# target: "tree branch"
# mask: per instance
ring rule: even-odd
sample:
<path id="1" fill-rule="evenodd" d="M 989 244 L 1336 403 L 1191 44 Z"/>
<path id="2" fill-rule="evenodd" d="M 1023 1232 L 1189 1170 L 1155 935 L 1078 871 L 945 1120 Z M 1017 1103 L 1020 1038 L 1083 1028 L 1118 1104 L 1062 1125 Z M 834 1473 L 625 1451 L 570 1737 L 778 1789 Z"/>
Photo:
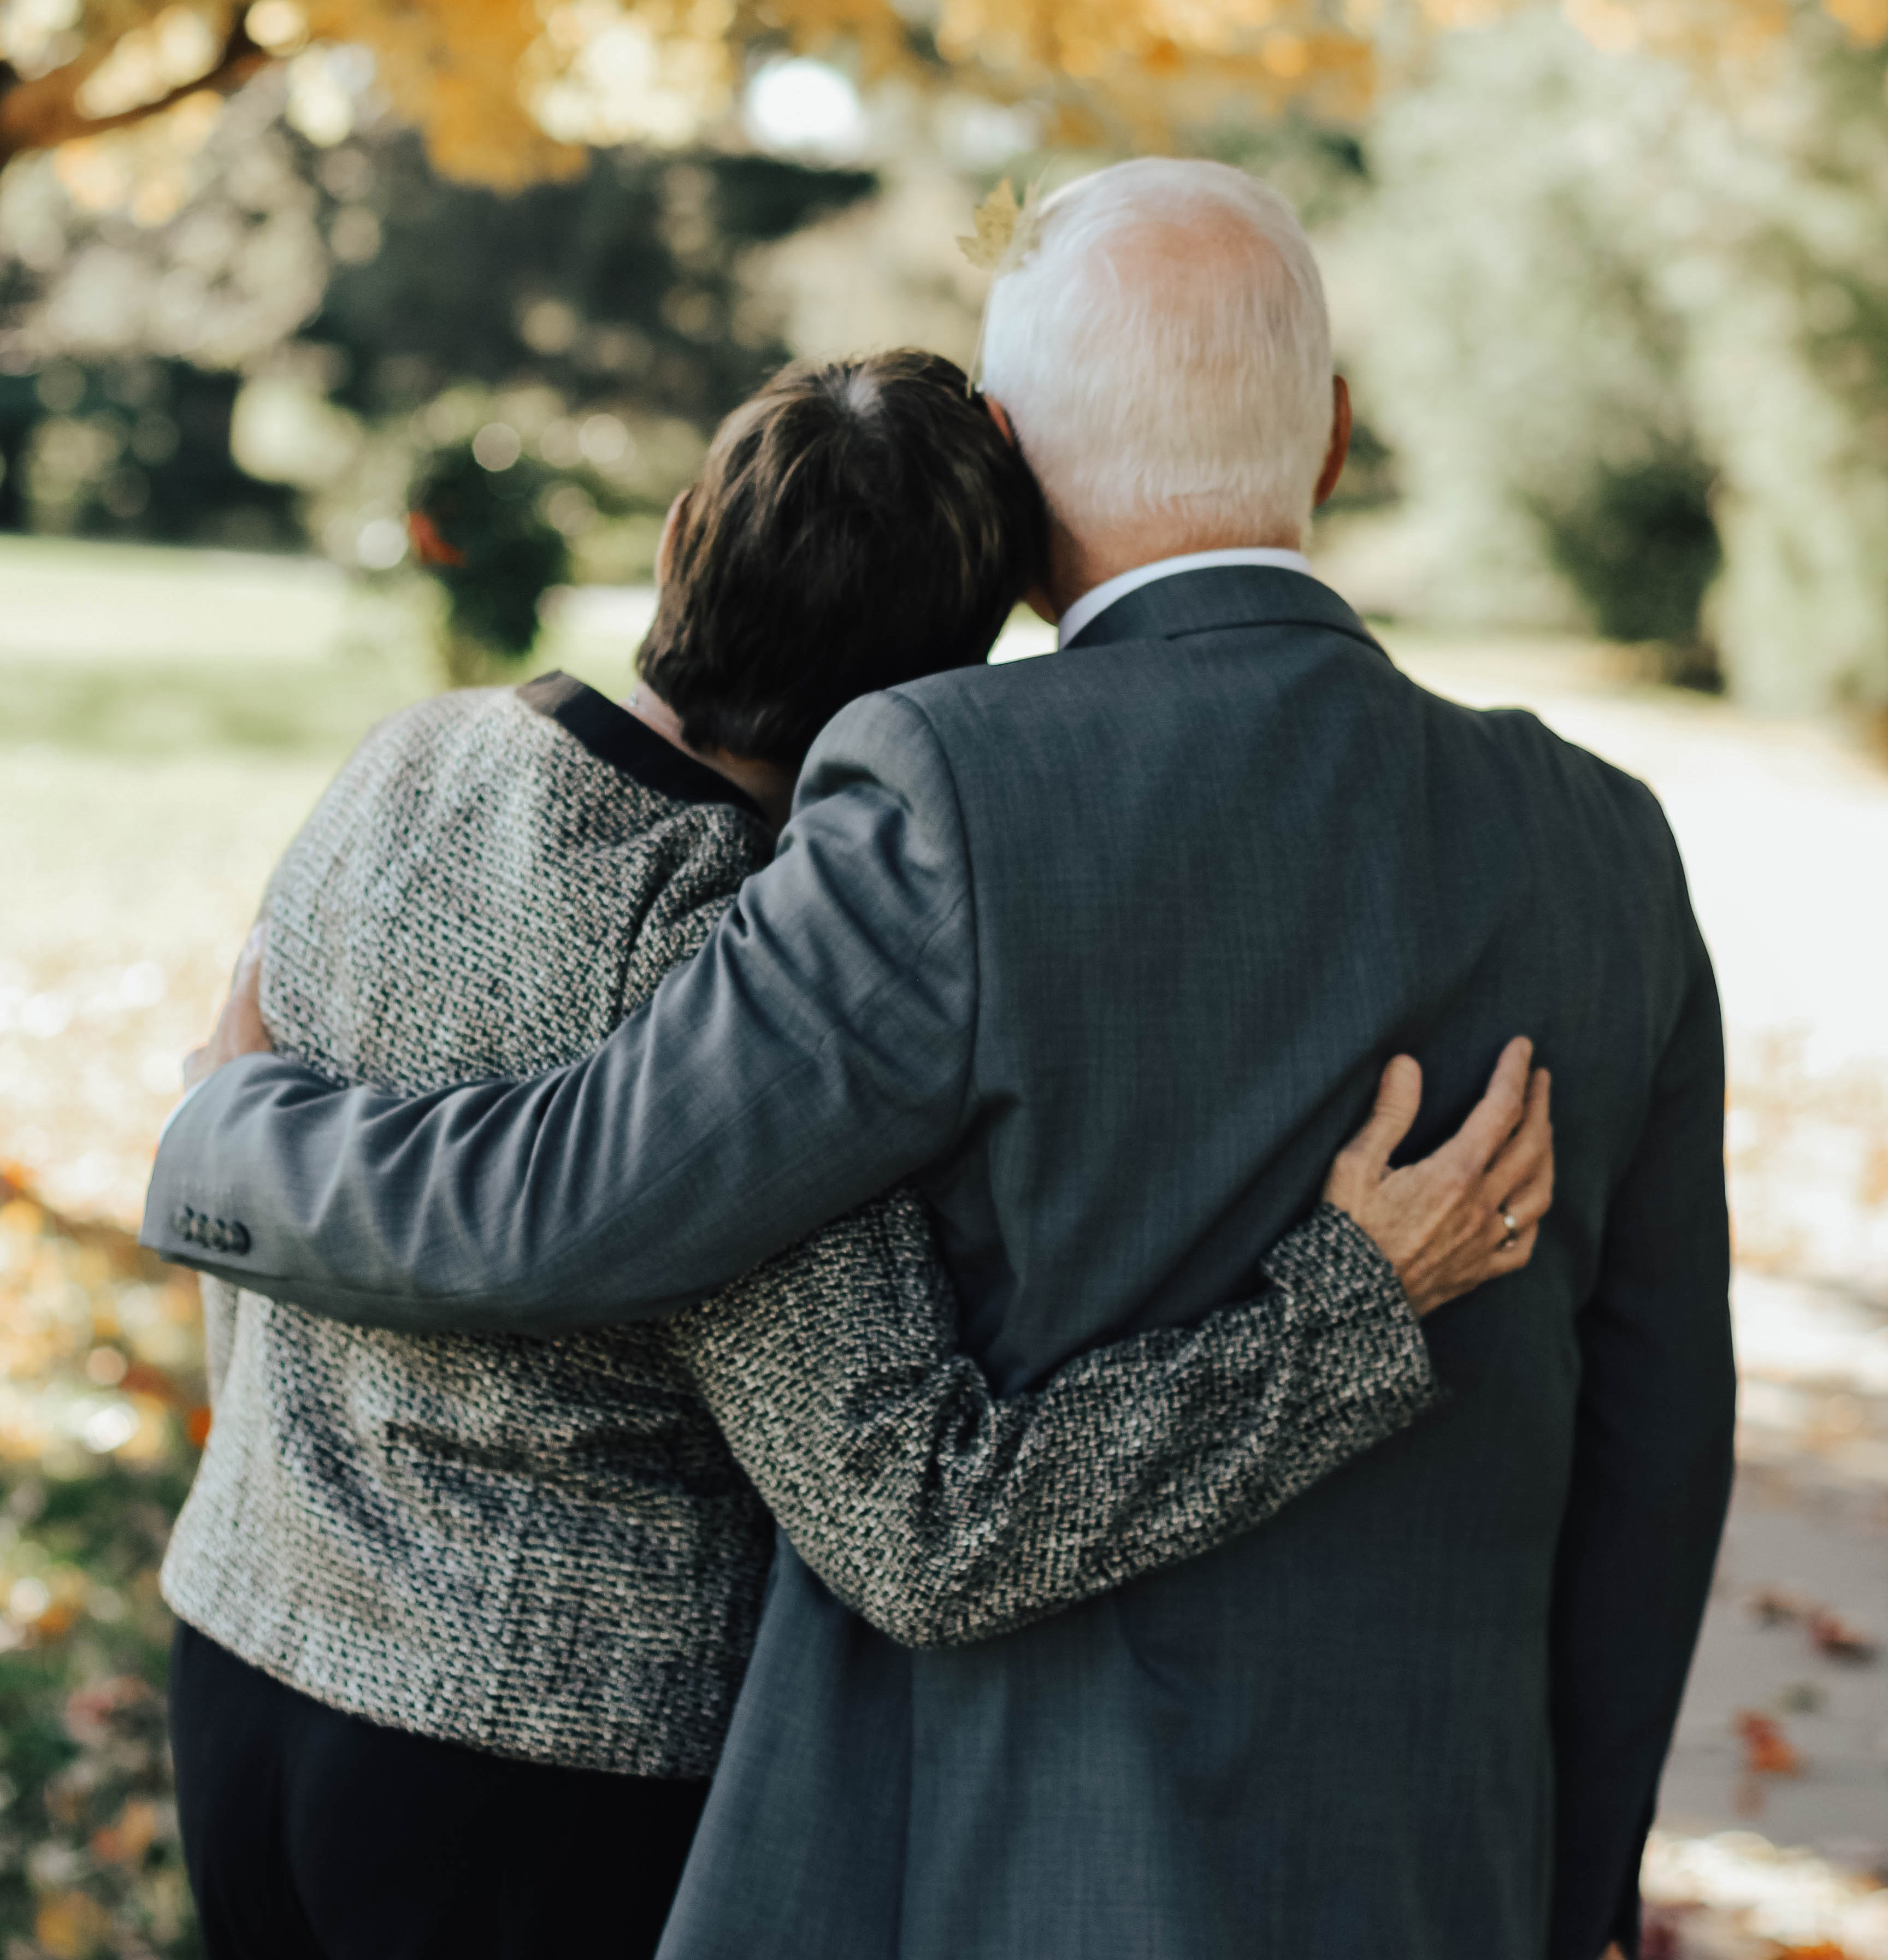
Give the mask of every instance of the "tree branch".
<path id="1" fill-rule="evenodd" d="M 273 58 L 251 40 L 240 22 L 234 27 L 216 65 L 209 72 L 150 103 L 107 116 L 87 116 L 77 107 L 76 97 L 85 82 L 109 56 L 111 48 L 89 50 L 59 68 L 30 81 L 21 78 L 9 63 L 0 60 L 0 167 L 18 154 L 135 124 L 162 112 L 191 95 L 205 90 L 226 94 L 234 91 Z"/>

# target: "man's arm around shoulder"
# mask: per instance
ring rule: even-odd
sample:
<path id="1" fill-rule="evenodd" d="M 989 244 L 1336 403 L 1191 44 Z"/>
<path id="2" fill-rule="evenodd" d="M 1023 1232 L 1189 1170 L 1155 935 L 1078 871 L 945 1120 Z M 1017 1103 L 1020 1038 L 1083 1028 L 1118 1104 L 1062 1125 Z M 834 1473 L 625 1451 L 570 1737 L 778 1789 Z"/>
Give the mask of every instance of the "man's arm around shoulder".
<path id="1" fill-rule="evenodd" d="M 286 1058 L 253 1055 L 212 1074 L 177 1112 L 161 1145 L 147 1201 L 142 1240 L 165 1256 L 344 1320 L 417 1332 L 506 1330 L 545 1335 L 664 1314 L 704 1294 L 945 1150 L 963 1121 L 976 1000 L 974 921 L 954 781 L 928 722 L 909 701 L 883 695 L 854 703 L 816 744 L 775 862 L 749 881 L 705 946 L 592 1056 L 527 1082 L 479 1082 L 410 1099 L 369 1088 L 341 1089 Z"/>

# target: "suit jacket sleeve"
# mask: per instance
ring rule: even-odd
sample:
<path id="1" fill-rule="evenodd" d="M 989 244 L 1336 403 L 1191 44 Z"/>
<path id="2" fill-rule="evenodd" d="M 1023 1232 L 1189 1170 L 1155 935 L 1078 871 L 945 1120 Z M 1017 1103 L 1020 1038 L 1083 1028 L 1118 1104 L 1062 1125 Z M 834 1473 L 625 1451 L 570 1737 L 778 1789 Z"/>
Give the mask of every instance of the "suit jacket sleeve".
<path id="1" fill-rule="evenodd" d="M 1189 1328 L 1157 1329 L 1104 1345 L 1068 1363 L 1036 1392 L 1000 1398 L 958 1345 L 957 1300 L 918 1199 L 903 1190 L 842 1219 L 674 1323 L 675 1339 L 735 1455 L 801 1557 L 842 1601 L 894 1639 L 913 1647 L 957 1644 L 1001 1634 L 1211 1548 L 1256 1526 L 1332 1470 L 1411 1423 L 1441 1394 L 1419 1326 L 1395 1274 L 1371 1239 L 1342 1212 L 1323 1205 L 1266 1255 L 1267 1290 Z"/>
<path id="2" fill-rule="evenodd" d="M 412 1332 L 505 1330 L 545 1335 L 661 1315 L 697 1299 L 945 1150 L 963 1118 L 976 990 L 973 916 L 954 790 L 944 756 L 921 713 L 896 695 L 854 703 L 815 746 L 776 861 L 749 881 L 705 946 L 592 1056 L 527 1082 L 488 1081 L 412 1098 L 333 1083 L 284 1058 L 250 1057 L 218 1071 L 179 1112 L 161 1143 L 146 1206 L 143 1241 L 167 1257 L 343 1320 Z"/>
<path id="3" fill-rule="evenodd" d="M 1723 1157 L 1724 1070 L 1720 1009 L 1710 963 L 1675 869 L 1688 944 L 1689 982 L 1680 1014 L 1656 1074 L 1649 1114 L 1608 1216 L 1600 1281 L 1578 1327 L 1583 1373 L 1573 1474 L 1559 1551 L 1552 1628 L 1557 1837 L 1552 1960 L 1596 1960 L 1611 1939 L 1638 1952 L 1638 1866 L 1715 1561 L 1733 1467 L 1735 1379 L 1728 1307 L 1729 1246 Z"/>

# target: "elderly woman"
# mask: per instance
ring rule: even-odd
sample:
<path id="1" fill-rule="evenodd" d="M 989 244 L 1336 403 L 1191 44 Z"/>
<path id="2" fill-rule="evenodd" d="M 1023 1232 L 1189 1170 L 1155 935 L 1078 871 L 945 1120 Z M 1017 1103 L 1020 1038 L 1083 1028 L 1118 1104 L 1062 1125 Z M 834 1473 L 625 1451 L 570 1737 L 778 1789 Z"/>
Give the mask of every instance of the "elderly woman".
<path id="1" fill-rule="evenodd" d="M 956 1348 L 956 1303 L 920 1203 L 896 1190 L 671 1320 L 541 1342 L 508 1335 L 411 1338 L 337 1325 L 284 1302 L 208 1289 L 219 1371 L 214 1433 L 164 1572 L 179 1620 L 173 1712 L 184 1838 L 212 1956 L 511 1956 L 652 1952 L 743 1672 L 778 1522 L 840 1599 L 908 1644 L 969 1641 L 1013 1628 L 1246 1531 L 1339 1465 L 1415 1419 L 1437 1394 L 1416 1315 L 1527 1255 L 1491 1250 L 1471 1206 L 1412 1204 L 1422 1169 L 1383 1176 L 1413 1108 L 1386 1113 L 1341 1163 L 1327 1205 L 1255 1261 L 1254 1297 L 1197 1326 L 1127 1339 L 1072 1363 L 1031 1394 L 1000 1400 Z M 529 1074 L 587 1052 L 698 947 L 744 878 L 771 855 L 798 764 L 823 722 L 858 694 L 982 657 L 1039 562 L 1045 517 L 1030 474 L 947 361 L 903 353 L 784 373 L 728 422 L 665 537 L 661 606 L 626 708 L 563 676 L 428 702 L 371 734 L 292 845 L 268 892 L 262 1004 L 276 1042 L 333 1077 L 419 1091 L 476 1076 Z M 1539 1102 L 1504 1159 L 1517 1212 L 1544 1205 L 1545 1109 Z"/>

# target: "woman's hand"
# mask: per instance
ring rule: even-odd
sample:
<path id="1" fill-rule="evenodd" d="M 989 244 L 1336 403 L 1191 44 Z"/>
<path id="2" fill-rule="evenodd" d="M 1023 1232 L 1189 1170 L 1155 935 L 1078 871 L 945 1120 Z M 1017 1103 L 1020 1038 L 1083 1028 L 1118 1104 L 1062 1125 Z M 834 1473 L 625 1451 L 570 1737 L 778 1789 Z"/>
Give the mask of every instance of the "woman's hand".
<path id="1" fill-rule="evenodd" d="M 1387 1160 L 1415 1122 L 1420 1105 L 1422 1074 L 1414 1058 L 1399 1055 L 1385 1067 L 1371 1118 L 1336 1160 L 1325 1188 L 1324 1199 L 1345 1211 L 1383 1250 L 1419 1316 L 1529 1262 L 1553 1192 L 1554 1163 L 1548 1071 L 1530 1068 L 1532 1042 L 1518 1036 L 1503 1052 L 1484 1096 L 1453 1138 L 1418 1163 L 1392 1171 Z"/>
<path id="2" fill-rule="evenodd" d="M 208 1042 L 186 1055 L 182 1068 L 186 1091 L 195 1087 L 218 1068 L 244 1054 L 272 1052 L 272 1042 L 262 1015 L 259 1002 L 260 969 L 266 944 L 266 928 L 259 924 L 250 933 L 235 969 L 230 991 Z"/>

